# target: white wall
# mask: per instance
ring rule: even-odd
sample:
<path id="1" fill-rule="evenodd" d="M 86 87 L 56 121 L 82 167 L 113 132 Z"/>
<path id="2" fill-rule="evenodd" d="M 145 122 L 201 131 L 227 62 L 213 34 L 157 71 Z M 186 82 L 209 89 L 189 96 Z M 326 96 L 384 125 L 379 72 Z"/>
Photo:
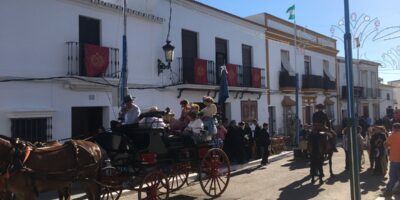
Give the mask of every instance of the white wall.
<path id="1" fill-rule="evenodd" d="M 101 21 L 100 29 L 101 45 L 120 49 L 120 66 L 122 62 L 122 35 L 123 31 L 122 20 L 122 13 L 109 8 L 102 8 L 87 1 L 73 0 L 38 0 L 34 1 L 20 0 L 5 0 L 0 7 L 0 22 L 1 26 L 0 37 L 0 78 L 15 77 L 50 77 L 67 75 L 67 41 L 79 41 L 79 15 L 95 18 Z M 18 82 L 0 83 L 0 133 L 10 135 L 10 121 L 7 115 L 12 112 L 25 111 L 51 111 L 53 119 L 53 139 L 65 138 L 71 136 L 71 107 L 78 106 L 99 106 L 104 107 L 104 125 L 108 127 L 107 121 L 116 118 L 117 108 L 113 107 L 112 92 L 104 89 L 73 90 L 67 87 L 67 83 L 65 79 L 43 82 Z M 172 15 L 170 39 L 176 47 L 175 57 L 182 56 L 181 30 L 186 29 L 199 33 L 199 58 L 215 61 L 215 37 L 228 40 L 228 55 L 229 63 L 242 65 L 241 44 L 252 45 L 253 67 L 266 68 L 266 54 L 263 28 L 200 6 L 192 6 L 187 1 L 174 1 Z M 170 83 L 170 73 L 164 73 L 158 77 L 156 63 L 157 59 L 165 60 L 162 49 L 168 30 L 168 21 L 159 23 L 139 17 L 129 15 L 127 24 L 128 40 L 128 83 L 132 85 L 165 85 Z M 179 99 L 175 98 L 178 94 L 176 87 L 157 90 L 131 90 L 139 106 L 143 109 L 156 105 L 161 109 L 170 106 L 179 116 Z M 153 0 L 137 0 L 128 2 L 133 9 L 158 16 L 167 20 L 169 16 L 169 1 Z M 240 121 L 240 100 L 257 99 L 257 94 L 245 94 L 243 99 L 234 99 L 232 94 L 228 100 L 232 105 L 232 118 Z M 258 101 L 259 122 L 268 120 L 266 97 L 264 93 Z M 185 91 L 182 97 L 194 101 L 200 101 L 205 92 L 189 92 Z M 95 100 L 89 100 L 88 95 L 95 95 Z M 172 62 L 173 67 L 177 68 L 177 62 Z"/>

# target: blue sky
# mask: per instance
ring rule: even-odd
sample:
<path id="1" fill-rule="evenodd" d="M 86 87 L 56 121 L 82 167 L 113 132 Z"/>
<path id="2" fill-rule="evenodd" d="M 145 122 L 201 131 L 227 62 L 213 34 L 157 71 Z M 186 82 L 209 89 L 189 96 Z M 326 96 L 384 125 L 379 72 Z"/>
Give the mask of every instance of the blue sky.
<path id="1" fill-rule="evenodd" d="M 350 13 L 354 13 L 352 23 L 352 28 L 354 35 L 363 39 L 362 45 L 359 49 L 359 58 L 380 62 L 382 66 L 379 70 L 379 76 L 384 79 L 384 82 L 400 79 L 400 0 L 350 0 Z M 296 22 L 300 25 L 325 35 L 335 37 L 339 51 L 339 57 L 344 55 L 342 38 L 343 34 L 340 29 L 344 29 L 344 25 L 340 22 L 344 16 L 344 0 L 331 0 L 198 0 L 198 1 L 219 9 L 223 10 L 242 17 L 264 12 L 274 15 L 283 19 L 288 19 L 286 12 L 287 8 L 294 4 L 296 5 Z M 357 49 L 353 48 L 353 57 L 357 59 Z"/>

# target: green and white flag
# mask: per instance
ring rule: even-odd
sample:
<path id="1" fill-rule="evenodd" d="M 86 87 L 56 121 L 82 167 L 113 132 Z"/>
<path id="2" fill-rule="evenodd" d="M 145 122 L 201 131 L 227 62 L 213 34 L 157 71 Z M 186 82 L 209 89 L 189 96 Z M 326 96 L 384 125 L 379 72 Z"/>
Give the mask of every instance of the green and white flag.
<path id="1" fill-rule="evenodd" d="M 290 14 L 289 15 L 289 18 L 287 19 L 292 20 L 296 19 L 295 18 L 295 5 L 293 5 L 287 9 L 286 13 Z"/>

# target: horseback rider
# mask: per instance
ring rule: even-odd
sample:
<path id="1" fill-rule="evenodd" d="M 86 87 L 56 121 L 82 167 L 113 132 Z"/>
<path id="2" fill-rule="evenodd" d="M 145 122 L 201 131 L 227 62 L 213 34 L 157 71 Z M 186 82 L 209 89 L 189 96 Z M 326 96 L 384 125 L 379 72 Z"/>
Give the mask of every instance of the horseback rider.
<path id="1" fill-rule="evenodd" d="M 323 131 L 321 132 L 326 132 L 329 136 L 329 142 L 331 143 L 334 152 L 338 152 L 336 148 L 336 134 L 335 132 L 330 130 L 331 129 L 326 126 L 331 123 L 330 122 L 328 117 L 326 113 L 323 111 L 325 107 L 323 104 L 317 104 L 316 106 L 317 112 L 314 113 L 312 117 L 313 125 L 313 133 L 317 133 Z"/>

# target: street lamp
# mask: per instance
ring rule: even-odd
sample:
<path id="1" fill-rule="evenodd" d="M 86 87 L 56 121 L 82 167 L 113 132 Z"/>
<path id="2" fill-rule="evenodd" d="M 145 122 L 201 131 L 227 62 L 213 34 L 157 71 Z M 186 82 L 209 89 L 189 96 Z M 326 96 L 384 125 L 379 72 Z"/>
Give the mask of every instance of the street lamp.
<path id="1" fill-rule="evenodd" d="M 174 51 L 175 47 L 169 43 L 171 43 L 171 41 L 167 40 L 165 45 L 162 48 L 164 52 L 165 56 L 165 61 L 166 59 L 167 64 L 164 64 L 160 59 L 156 60 L 158 61 L 158 74 L 160 74 L 163 70 L 168 69 L 170 69 L 171 65 L 169 64 L 173 61 L 174 55 Z"/>
<path id="2" fill-rule="evenodd" d="M 171 42 L 169 39 L 170 30 L 171 26 L 172 6 L 172 1 L 170 0 L 169 2 L 170 10 L 169 14 L 168 31 L 166 41 L 166 43 L 162 48 L 164 52 L 165 56 L 165 61 L 166 59 L 167 64 L 165 64 L 159 59 L 157 59 L 158 65 L 158 75 L 166 69 L 170 69 L 171 67 L 171 65 L 170 65 L 173 60 L 174 56 L 174 50 L 175 48 L 172 44 L 171 46 Z"/>

